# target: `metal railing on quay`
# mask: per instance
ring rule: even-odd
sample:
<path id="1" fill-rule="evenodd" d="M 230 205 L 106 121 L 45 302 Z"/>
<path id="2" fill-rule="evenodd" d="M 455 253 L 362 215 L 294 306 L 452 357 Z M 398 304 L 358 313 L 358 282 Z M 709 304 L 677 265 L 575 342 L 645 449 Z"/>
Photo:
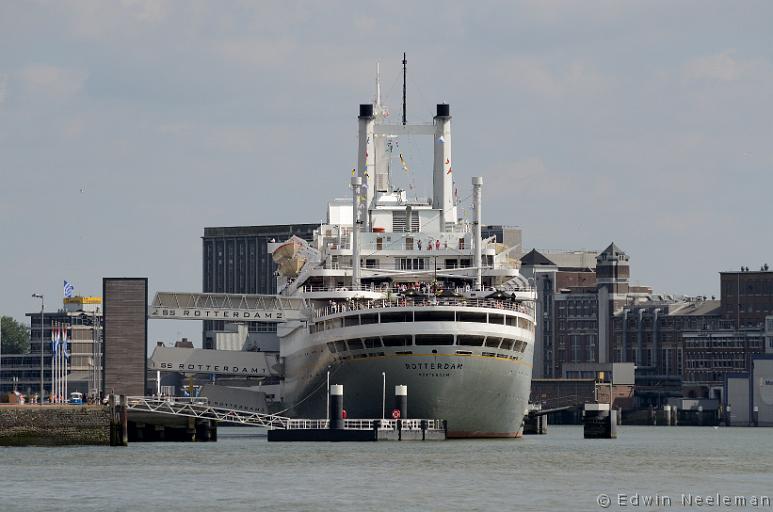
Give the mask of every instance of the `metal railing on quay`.
<path id="1" fill-rule="evenodd" d="M 389 419 L 346 419 L 344 422 L 344 429 L 353 430 L 371 430 L 375 429 L 378 422 L 378 430 L 398 430 L 398 422 L 402 422 L 401 427 L 402 430 L 421 430 L 422 422 L 424 422 L 428 430 L 443 430 L 443 421 L 438 419 L 405 419 L 401 420 Z M 286 428 L 291 429 L 325 429 L 329 428 L 329 420 L 323 419 L 288 419 Z"/>

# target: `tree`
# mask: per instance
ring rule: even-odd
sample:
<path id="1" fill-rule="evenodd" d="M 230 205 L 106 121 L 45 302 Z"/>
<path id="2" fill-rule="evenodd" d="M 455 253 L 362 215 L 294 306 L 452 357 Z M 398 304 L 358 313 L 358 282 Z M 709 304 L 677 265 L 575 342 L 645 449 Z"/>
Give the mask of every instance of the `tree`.
<path id="1" fill-rule="evenodd" d="M 25 354 L 29 352 L 30 348 L 30 332 L 28 327 L 7 316 L 2 316 L 0 319 L 0 326 L 2 338 L 2 354 Z"/>

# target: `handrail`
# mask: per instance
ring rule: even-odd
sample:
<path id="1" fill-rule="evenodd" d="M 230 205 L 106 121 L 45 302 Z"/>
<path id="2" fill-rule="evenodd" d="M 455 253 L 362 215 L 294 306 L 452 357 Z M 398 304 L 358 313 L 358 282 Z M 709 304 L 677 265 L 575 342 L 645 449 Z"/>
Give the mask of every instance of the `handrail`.
<path id="1" fill-rule="evenodd" d="M 344 303 L 331 305 L 326 307 L 314 310 L 313 315 L 314 319 L 320 319 L 324 317 L 341 313 L 347 313 L 391 308 L 420 307 L 441 307 L 445 306 L 498 309 L 500 310 L 518 312 L 529 315 L 533 314 L 533 308 L 519 303 L 515 303 L 505 300 L 443 297 L 435 298 L 416 297 L 393 300 L 379 299 L 363 303 L 359 302 L 352 305 Z"/>

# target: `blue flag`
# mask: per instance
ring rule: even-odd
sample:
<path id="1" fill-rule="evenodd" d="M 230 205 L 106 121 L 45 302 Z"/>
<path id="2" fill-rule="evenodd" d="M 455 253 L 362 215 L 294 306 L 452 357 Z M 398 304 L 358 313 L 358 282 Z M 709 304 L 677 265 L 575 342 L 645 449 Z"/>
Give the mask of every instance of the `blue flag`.
<path id="1" fill-rule="evenodd" d="M 63 289 L 65 298 L 72 298 L 73 296 L 74 288 L 72 284 L 65 280 L 64 283 L 64 287 Z"/>

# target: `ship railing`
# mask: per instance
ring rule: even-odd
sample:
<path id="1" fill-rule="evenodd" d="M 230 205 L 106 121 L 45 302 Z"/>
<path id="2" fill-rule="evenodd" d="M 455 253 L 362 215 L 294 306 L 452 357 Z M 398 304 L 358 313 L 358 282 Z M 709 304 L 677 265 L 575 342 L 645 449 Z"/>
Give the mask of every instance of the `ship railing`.
<path id="1" fill-rule="evenodd" d="M 435 419 L 344 419 L 344 429 L 351 430 L 373 430 L 375 429 L 387 431 L 400 429 L 405 430 L 422 430 L 422 423 L 429 430 L 443 430 L 443 420 Z M 288 419 L 286 428 L 291 429 L 329 429 L 329 420 L 325 419 Z"/>
<path id="2" fill-rule="evenodd" d="M 350 286 L 333 287 L 305 285 L 300 288 L 300 290 L 305 293 L 324 292 L 335 292 L 358 291 L 366 291 L 380 293 L 387 293 L 388 290 L 372 285 Z"/>
<path id="3" fill-rule="evenodd" d="M 494 309 L 517 312 L 532 315 L 534 311 L 533 306 L 506 300 L 442 297 L 438 298 L 432 297 L 415 297 L 393 300 L 379 299 L 362 302 L 333 304 L 313 311 L 315 319 L 342 313 L 393 308 L 418 307 L 461 307 Z"/>

